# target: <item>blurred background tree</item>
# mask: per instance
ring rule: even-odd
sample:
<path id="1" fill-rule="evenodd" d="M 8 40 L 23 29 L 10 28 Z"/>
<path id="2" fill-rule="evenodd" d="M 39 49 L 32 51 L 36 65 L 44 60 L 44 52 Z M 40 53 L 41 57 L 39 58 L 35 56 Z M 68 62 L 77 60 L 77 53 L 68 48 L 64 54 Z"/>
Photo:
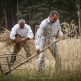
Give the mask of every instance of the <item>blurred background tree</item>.
<path id="1" fill-rule="evenodd" d="M 75 20 L 77 25 L 78 25 L 78 18 L 79 18 L 77 14 L 77 12 L 78 8 L 77 8 L 76 4 L 79 4 L 80 11 L 81 9 L 81 4 L 80 0 L 1 0 L 0 3 L 0 25 L 9 28 L 7 29 L 11 29 L 13 26 L 13 25 L 17 23 L 17 22 L 20 18 L 24 18 L 28 24 L 30 24 L 33 28 L 36 24 L 40 24 L 40 23 L 43 19 L 47 18 L 51 10 L 57 10 L 60 14 L 60 21 L 63 22 L 63 21 L 70 22 L 71 20 Z"/>

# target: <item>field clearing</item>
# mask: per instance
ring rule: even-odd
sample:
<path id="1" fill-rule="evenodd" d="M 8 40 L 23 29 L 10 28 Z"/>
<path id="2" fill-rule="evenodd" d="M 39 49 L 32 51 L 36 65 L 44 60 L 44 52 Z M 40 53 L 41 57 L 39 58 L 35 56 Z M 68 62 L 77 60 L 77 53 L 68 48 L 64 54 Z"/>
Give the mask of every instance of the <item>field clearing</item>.
<path id="1" fill-rule="evenodd" d="M 64 40 L 61 40 L 61 41 L 57 43 L 58 49 L 59 54 L 61 58 L 62 68 L 64 70 L 70 69 L 73 70 L 74 68 L 74 70 L 80 67 L 81 61 L 81 52 L 80 47 L 81 49 L 81 42 L 80 44 L 81 40 L 79 39 L 68 39 Z M 46 52 L 45 55 L 45 59 L 46 69 L 50 68 L 50 67 L 54 69 L 55 63 L 55 61 L 49 50 L 48 49 L 44 52 Z M 30 62 L 25 64 L 18 68 L 21 69 L 27 69 L 32 70 L 32 71 L 36 69 L 36 65 L 38 56 L 36 57 L 30 61 Z M 0 55 L 5 54 L 11 54 L 11 53 L 13 49 L 14 44 L 13 46 L 7 46 L 6 48 L 5 43 L 1 42 L 0 43 L 0 47 L 1 51 L 0 49 Z M 26 59 L 25 52 L 23 48 L 22 49 L 18 54 L 17 59 L 17 63 L 14 64 L 16 64 L 21 62 Z M 35 51 L 34 39 L 32 42 L 33 42 L 31 46 L 32 50 L 31 49 L 32 54 L 33 54 L 37 53 Z M 25 58 L 23 58 L 20 56 L 18 55 L 21 55 Z M 1 59 L 2 63 L 4 60 Z"/>
<path id="2" fill-rule="evenodd" d="M 73 38 L 75 39 L 71 39 L 61 40 L 61 41 L 57 43 L 59 55 L 61 58 L 61 71 L 57 72 L 56 70 L 55 72 L 55 61 L 53 57 L 48 49 L 45 52 L 45 74 L 41 76 L 42 75 L 38 75 L 36 66 L 37 62 L 37 60 L 38 56 L 34 58 L 27 63 L 26 63 L 20 67 L 10 73 L 9 75 L 5 76 L 1 75 L 0 81 L 16 81 L 14 80 L 19 81 L 39 81 L 37 80 L 43 81 L 41 80 L 48 81 L 46 80 L 50 81 L 48 80 L 52 81 L 50 80 L 59 81 L 81 81 L 81 77 L 80 79 L 81 73 L 81 39 L 77 39 Z M 5 56 L 2 54 L 11 54 L 11 53 L 13 49 L 14 44 L 12 45 L 6 46 L 6 44 L 2 42 L 0 42 L 0 55 L 1 55 Z M 26 58 L 25 52 L 23 48 L 22 49 L 18 54 L 17 57 L 17 62 L 15 62 L 15 66 L 16 65 L 21 62 L 25 60 Z M 32 54 L 33 54 L 37 53 L 35 51 L 35 47 L 34 40 L 30 42 L 32 43 L 31 45 L 32 51 L 31 49 Z M 2 63 L 6 63 L 6 59 L 0 58 L 0 62 Z M 4 71 L 6 69 L 8 69 L 7 66 L 3 66 Z M 23 58 L 20 56 L 18 55 L 21 55 L 25 58 Z"/>

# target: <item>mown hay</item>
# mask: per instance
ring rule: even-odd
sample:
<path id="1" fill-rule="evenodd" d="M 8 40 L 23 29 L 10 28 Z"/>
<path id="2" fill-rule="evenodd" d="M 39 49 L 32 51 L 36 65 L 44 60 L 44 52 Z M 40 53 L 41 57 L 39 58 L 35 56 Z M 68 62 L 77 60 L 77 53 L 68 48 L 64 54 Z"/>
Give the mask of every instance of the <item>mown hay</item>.
<path id="1" fill-rule="evenodd" d="M 61 58 L 62 68 L 64 70 L 70 69 L 73 70 L 79 69 L 81 65 L 81 49 L 80 51 L 81 45 L 81 39 L 80 38 L 78 39 L 73 38 L 75 39 L 69 39 L 61 40 L 61 41 L 57 43 L 58 47 L 58 51 Z M 5 33 L 4 33 L 0 35 L 0 39 L 1 42 L 0 43 L 0 47 L 1 51 L 0 49 L 0 54 L 3 54 L 8 53 L 6 54 L 10 53 L 11 54 L 13 50 L 13 46 L 15 46 L 11 44 L 13 43 L 9 44 L 9 42 L 6 42 L 10 40 L 9 37 L 9 35 L 10 31 L 6 31 L 5 29 Z M 46 69 L 50 70 L 51 67 L 52 71 L 54 69 L 55 61 L 51 54 L 49 50 L 46 50 L 45 58 L 46 57 L 45 59 Z M 30 69 L 30 70 L 35 68 L 36 69 L 37 58 L 38 58 L 37 56 L 36 58 L 31 60 L 34 60 L 28 63 L 29 64 L 24 65 L 21 67 L 19 68 L 25 68 L 23 69 L 27 68 Z M 32 40 L 30 42 L 32 54 L 35 54 L 36 53 L 35 49 L 35 45 L 34 42 L 36 41 Z M 26 57 L 24 49 L 22 47 L 22 50 L 20 51 L 18 55 L 22 55 L 26 60 Z M 20 62 L 24 60 L 24 59 L 18 56 L 17 55 L 17 60 Z M 5 47 L 6 43 L 8 44 L 7 47 Z M 3 39 L 1 39 L 2 38 L 4 37 L 4 42 L 3 41 Z"/>
<path id="2" fill-rule="evenodd" d="M 10 38 L 10 31 L 8 29 L 4 29 L 4 32 L 0 34 L 0 42 L 1 42 L 5 43 L 3 47 L 6 46 L 14 46 L 15 42 L 13 42 Z M 28 42 L 30 46 L 33 46 L 33 42 L 32 41 L 34 40 L 29 40 L 31 41 L 26 41 Z M 19 37 L 18 36 L 18 38 L 19 38 Z M 21 39 L 21 38 L 20 37 L 20 39 Z M 33 47 L 31 47 L 31 48 L 32 48 Z"/>
<path id="3" fill-rule="evenodd" d="M 0 35 L 0 42 L 5 42 L 7 46 L 9 43 L 9 45 L 13 43 L 10 39 L 9 34 L 10 36 L 10 31 L 8 29 L 4 29 L 4 30 Z"/>

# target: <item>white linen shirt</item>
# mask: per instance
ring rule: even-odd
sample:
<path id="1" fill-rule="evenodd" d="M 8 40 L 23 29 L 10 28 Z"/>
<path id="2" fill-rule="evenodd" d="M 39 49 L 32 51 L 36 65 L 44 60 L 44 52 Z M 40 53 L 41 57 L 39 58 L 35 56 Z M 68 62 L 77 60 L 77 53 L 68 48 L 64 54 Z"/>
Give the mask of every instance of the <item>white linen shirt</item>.
<path id="1" fill-rule="evenodd" d="M 49 17 L 41 22 L 40 26 L 39 26 L 39 28 L 36 34 L 36 39 L 35 39 L 36 49 L 40 49 L 40 43 L 42 39 L 44 39 L 46 36 L 45 36 L 45 33 L 49 34 L 50 36 L 56 36 L 58 34 L 59 36 L 62 36 L 63 34 L 61 30 L 61 26 L 60 25 L 59 19 L 57 19 L 57 21 L 55 23 L 52 23 L 50 22 Z M 51 31 L 49 32 L 49 31 Z M 50 33 L 50 32 L 52 32 Z"/>
<path id="2" fill-rule="evenodd" d="M 29 25 L 25 24 L 23 29 L 22 30 L 19 26 L 19 24 L 16 24 L 12 29 L 10 35 L 10 39 L 15 40 L 16 39 L 15 35 L 17 34 L 21 36 L 27 38 L 28 36 L 31 40 L 34 36 L 33 33 Z"/>

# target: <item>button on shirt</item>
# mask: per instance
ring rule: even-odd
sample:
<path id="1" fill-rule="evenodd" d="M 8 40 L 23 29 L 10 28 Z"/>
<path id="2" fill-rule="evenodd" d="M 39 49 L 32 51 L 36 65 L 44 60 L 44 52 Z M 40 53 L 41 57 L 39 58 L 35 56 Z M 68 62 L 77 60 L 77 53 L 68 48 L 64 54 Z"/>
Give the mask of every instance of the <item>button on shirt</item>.
<path id="1" fill-rule="evenodd" d="M 33 33 L 29 25 L 25 24 L 23 29 L 22 30 L 19 26 L 19 24 L 16 24 L 12 29 L 10 34 L 10 38 L 13 40 L 16 39 L 15 35 L 17 34 L 25 38 L 29 37 L 31 40 L 34 36 Z"/>
<path id="2" fill-rule="evenodd" d="M 61 36 L 64 34 L 62 33 L 60 23 L 58 18 L 57 21 L 55 23 L 51 23 L 49 19 L 49 16 L 48 18 L 42 21 L 36 34 L 36 41 L 35 39 L 36 48 L 40 48 L 40 43 L 41 39 L 43 39 L 47 36 L 45 35 L 53 36 L 57 36 L 55 35 Z"/>

